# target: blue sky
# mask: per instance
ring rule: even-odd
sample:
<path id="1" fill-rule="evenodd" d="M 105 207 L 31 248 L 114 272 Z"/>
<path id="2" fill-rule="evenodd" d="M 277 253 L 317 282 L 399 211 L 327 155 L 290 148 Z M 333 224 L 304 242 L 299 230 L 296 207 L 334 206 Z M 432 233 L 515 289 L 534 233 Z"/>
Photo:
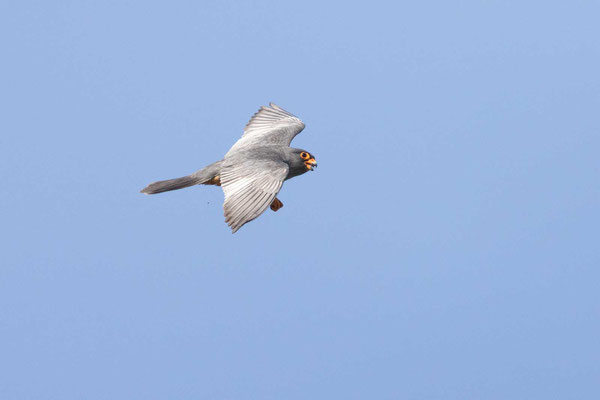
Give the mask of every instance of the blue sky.
<path id="1" fill-rule="evenodd" d="M 2 264 L 0 271 L 0 398 L 5 399 L 446 399 L 591 399 L 600 396 L 599 200 L 600 98 L 600 5 L 589 1 L 338 2 L 281 2 L 15 1 L 0 3 L 1 84 L 0 153 L 0 208 Z M 223 221 L 221 189 L 200 186 L 150 197 L 138 193 L 148 182 L 186 175 L 224 156 L 258 106 L 273 101 L 305 120 L 306 129 L 293 143 L 316 154 L 320 169 L 286 182 L 280 196 L 286 206 L 276 214 L 269 211 L 233 235 Z"/>

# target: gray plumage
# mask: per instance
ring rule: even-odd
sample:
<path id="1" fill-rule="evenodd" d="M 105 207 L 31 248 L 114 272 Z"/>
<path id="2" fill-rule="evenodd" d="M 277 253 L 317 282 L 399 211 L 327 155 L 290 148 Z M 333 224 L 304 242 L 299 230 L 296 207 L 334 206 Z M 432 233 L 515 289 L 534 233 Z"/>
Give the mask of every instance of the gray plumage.
<path id="1" fill-rule="evenodd" d="M 288 147 L 294 137 L 304 129 L 304 122 L 271 102 L 268 107 L 264 106 L 250 119 L 241 138 L 235 143 L 222 159 L 190 175 L 174 179 L 155 182 L 142 189 L 141 193 L 154 194 L 201 184 L 222 186 L 225 195 L 224 208 L 225 220 L 234 233 L 246 223 L 260 216 L 270 205 L 275 212 L 284 205 L 276 198 L 284 181 L 313 169 L 317 165 L 314 156 L 305 150 Z"/>
<path id="2" fill-rule="evenodd" d="M 150 184 L 140 191 L 141 193 L 150 194 L 154 194 L 183 188 L 201 184 L 210 184 L 210 182 L 214 177 L 219 175 L 221 165 L 223 160 L 214 163 L 190 175 L 179 178 L 155 182 Z"/>

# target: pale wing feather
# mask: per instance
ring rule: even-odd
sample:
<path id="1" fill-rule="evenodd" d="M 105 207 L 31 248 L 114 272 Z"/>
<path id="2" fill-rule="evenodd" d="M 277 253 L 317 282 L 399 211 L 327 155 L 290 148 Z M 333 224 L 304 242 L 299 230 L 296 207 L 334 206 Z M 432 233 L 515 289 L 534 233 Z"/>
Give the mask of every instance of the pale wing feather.
<path id="1" fill-rule="evenodd" d="M 277 145 L 282 145 L 289 146 L 294 137 L 304 129 L 305 125 L 301 120 L 292 114 L 273 103 L 268 106 L 263 106 L 255 113 L 246 126 L 242 136 L 232 147 L 226 155 L 227 156 L 238 150 L 254 146 Z"/>
<path id="2" fill-rule="evenodd" d="M 221 170 L 221 183 L 225 196 L 224 209 L 226 222 L 231 228 L 234 233 L 246 223 L 260 216 L 272 202 L 280 190 L 290 168 L 283 162 L 264 160 L 252 160 L 247 162 L 226 166 Z"/>

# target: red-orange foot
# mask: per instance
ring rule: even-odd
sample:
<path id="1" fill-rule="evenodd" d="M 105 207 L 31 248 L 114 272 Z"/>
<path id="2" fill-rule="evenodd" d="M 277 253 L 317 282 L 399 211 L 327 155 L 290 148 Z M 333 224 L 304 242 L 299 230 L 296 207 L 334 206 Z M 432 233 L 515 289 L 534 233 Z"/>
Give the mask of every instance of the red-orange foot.
<path id="1" fill-rule="evenodd" d="M 271 210 L 272 210 L 275 212 L 282 208 L 283 206 L 283 204 L 279 199 L 275 198 L 271 204 L 270 206 Z"/>

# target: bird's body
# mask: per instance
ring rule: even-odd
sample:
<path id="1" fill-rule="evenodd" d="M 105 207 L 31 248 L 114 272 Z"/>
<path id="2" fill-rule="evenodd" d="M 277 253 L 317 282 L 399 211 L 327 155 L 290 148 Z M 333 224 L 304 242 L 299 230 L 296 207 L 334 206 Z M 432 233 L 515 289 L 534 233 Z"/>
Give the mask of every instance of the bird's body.
<path id="1" fill-rule="evenodd" d="M 284 181 L 314 169 L 317 165 L 314 157 L 308 151 L 289 147 L 293 138 L 304 129 L 304 123 L 290 113 L 271 103 L 269 107 L 263 106 L 252 118 L 245 128 L 243 136 L 231 148 L 222 159 L 190 175 L 169 180 L 155 182 L 142 189 L 142 193 L 153 194 L 201 184 L 222 186 L 225 196 L 224 206 L 226 221 L 234 233 L 246 223 L 258 217 L 270 206 L 273 211 L 279 210 L 284 205 L 276 197 Z"/>

